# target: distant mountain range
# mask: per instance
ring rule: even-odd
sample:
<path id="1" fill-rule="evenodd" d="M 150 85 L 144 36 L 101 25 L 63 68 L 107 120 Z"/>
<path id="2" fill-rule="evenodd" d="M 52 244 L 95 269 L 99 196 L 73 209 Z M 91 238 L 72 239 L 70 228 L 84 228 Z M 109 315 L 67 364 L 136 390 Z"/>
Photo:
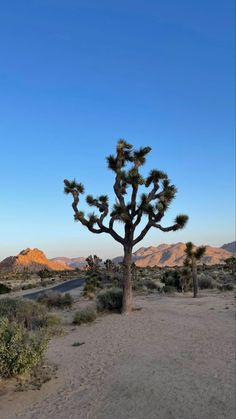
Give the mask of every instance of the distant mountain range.
<path id="1" fill-rule="evenodd" d="M 152 246 L 147 248 L 142 247 L 134 253 L 135 262 L 137 266 L 143 267 L 148 266 L 182 266 L 185 258 L 185 249 L 186 247 L 184 243 L 178 243 L 176 244 L 162 244 L 156 247 Z M 232 256 L 232 253 L 222 248 L 216 248 L 208 246 L 207 245 L 205 254 L 200 262 L 208 265 L 219 264 L 223 263 L 228 257 Z"/>
<path id="2" fill-rule="evenodd" d="M 148 247 L 147 248 L 143 247 L 137 250 L 133 255 L 133 260 L 137 266 L 177 266 L 182 266 L 185 256 L 185 243 L 178 243 L 169 245 L 165 244 L 162 244 L 156 247 L 152 246 Z M 219 264 L 224 262 L 224 260 L 231 256 L 233 252 L 229 249 L 233 249 L 235 253 L 235 248 L 236 242 L 226 244 L 219 248 L 208 246 L 207 247 L 206 253 L 202 260 L 202 263 L 209 264 Z M 55 261 L 59 263 L 62 261 L 67 264 L 69 267 L 74 268 L 78 267 L 79 268 L 86 266 L 86 262 L 85 258 L 70 258 L 58 257 L 51 260 Z M 122 256 L 113 259 L 114 263 L 118 263 L 122 262 L 123 258 Z"/>
<path id="3" fill-rule="evenodd" d="M 27 248 L 19 253 L 17 256 L 9 256 L 0 263 L 0 272 L 23 272 L 27 270 L 31 272 L 37 272 L 44 269 L 59 271 L 72 270 L 76 268 L 82 268 L 86 266 L 86 261 L 84 257 L 71 258 L 65 257 L 56 257 L 52 259 L 48 259 L 42 251 L 38 249 L 33 249 Z M 133 260 L 137 266 L 143 267 L 150 266 L 182 266 L 185 256 L 185 243 L 178 243 L 176 244 L 162 244 L 156 247 L 152 246 L 148 247 L 142 247 L 133 253 Z M 236 242 L 232 242 L 224 245 L 220 248 L 218 248 L 207 246 L 206 252 L 201 261 L 206 264 L 211 265 L 224 263 L 224 260 L 236 254 L 235 250 Z M 122 262 L 123 257 L 122 256 L 112 259 L 116 263 Z"/>
<path id="4" fill-rule="evenodd" d="M 81 268 L 86 266 L 87 265 L 86 258 L 82 257 L 71 258 L 65 257 L 57 257 L 50 259 L 50 260 L 57 263 L 63 263 L 70 267 L 71 268 L 75 269 L 76 268 Z"/>
<path id="5" fill-rule="evenodd" d="M 229 252 L 234 253 L 236 254 L 236 241 L 229 243 L 223 245 L 222 248 L 223 249 Z"/>
<path id="6" fill-rule="evenodd" d="M 133 256 L 133 260 L 137 266 L 142 267 L 151 266 L 182 266 L 185 258 L 185 243 L 178 243 L 176 244 L 162 244 L 156 247 L 152 246 L 148 247 L 143 247 L 134 252 Z M 232 256 L 233 252 L 227 250 L 223 247 L 229 245 L 225 245 L 220 248 L 210 247 L 212 246 L 206 246 L 206 252 L 201 261 L 203 263 L 207 264 L 207 265 L 220 264 L 224 262 L 224 260 Z M 122 262 L 123 257 L 121 256 L 113 259 L 114 263 L 118 263 Z M 230 248 L 234 248 L 232 243 L 230 243 Z"/>

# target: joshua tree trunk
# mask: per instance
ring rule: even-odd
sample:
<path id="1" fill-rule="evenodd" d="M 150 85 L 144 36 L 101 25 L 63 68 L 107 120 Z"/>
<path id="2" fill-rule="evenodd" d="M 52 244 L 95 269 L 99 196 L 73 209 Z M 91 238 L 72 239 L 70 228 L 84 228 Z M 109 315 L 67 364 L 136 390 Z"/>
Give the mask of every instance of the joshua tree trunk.
<path id="1" fill-rule="evenodd" d="M 127 313 L 131 312 L 132 308 L 132 274 L 131 270 L 132 260 L 132 247 L 126 246 L 124 248 L 123 270 L 123 298 L 122 309 L 122 313 Z"/>
<path id="2" fill-rule="evenodd" d="M 193 283 L 193 296 L 195 299 L 198 295 L 198 287 L 197 266 L 197 261 L 198 261 L 202 258 L 206 251 L 206 246 L 202 246 L 198 247 L 194 252 L 194 246 L 192 242 L 188 242 L 187 244 L 186 242 L 186 247 L 185 252 L 187 256 L 184 262 L 185 266 L 189 266 L 191 270 L 192 279 Z"/>
<path id="3" fill-rule="evenodd" d="M 195 263 L 193 260 L 192 270 L 193 286 L 193 296 L 195 299 L 198 295 L 198 283 L 197 272 L 197 268 Z"/>

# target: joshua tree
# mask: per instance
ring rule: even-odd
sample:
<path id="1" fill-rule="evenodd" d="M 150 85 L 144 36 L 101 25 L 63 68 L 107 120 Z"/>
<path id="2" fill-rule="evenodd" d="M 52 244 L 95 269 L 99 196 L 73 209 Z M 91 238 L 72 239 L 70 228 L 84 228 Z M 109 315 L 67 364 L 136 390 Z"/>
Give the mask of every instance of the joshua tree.
<path id="1" fill-rule="evenodd" d="M 115 270 L 115 265 L 111 259 L 108 259 L 104 261 L 104 265 L 106 270 L 109 272 L 111 272 Z"/>
<path id="2" fill-rule="evenodd" d="M 175 219 L 173 225 L 164 228 L 160 223 L 165 213 L 176 194 L 177 190 L 175 186 L 171 184 L 167 174 L 159 170 L 152 170 L 146 180 L 140 173 L 140 168 L 145 162 L 147 154 L 151 151 L 151 147 L 143 147 L 137 150 L 133 149 L 132 145 L 128 144 L 125 140 L 122 139 L 117 142 L 116 154 L 107 157 L 108 168 L 114 172 L 115 178 L 113 189 L 117 200 L 109 214 L 108 196 L 104 195 L 96 197 L 89 195 L 86 198 L 87 204 L 98 209 L 100 216 L 94 213 L 90 214 L 86 217 L 78 208 L 80 194 L 84 194 L 84 186 L 75 180 L 69 181 L 64 179 L 64 193 L 73 195 L 73 201 L 72 205 L 74 212 L 74 218 L 86 227 L 90 232 L 98 234 L 105 233 L 110 235 L 123 246 L 124 251 L 123 268 L 123 298 L 122 313 L 129 313 L 132 309 L 132 276 L 131 272 L 132 258 L 132 248 L 141 241 L 152 227 L 164 232 L 175 231 L 181 229 L 186 225 L 188 218 L 186 215 L 178 215 Z M 116 221 L 124 223 L 124 234 L 120 235 L 114 228 L 114 224 Z M 135 236 L 135 231 L 145 215 L 147 218 L 146 223 L 142 230 Z M 138 195 L 139 189 L 142 185 L 147 188 L 147 192 L 142 194 L 139 200 Z M 129 187 L 131 191 L 127 199 L 125 200 Z M 105 222 L 105 217 L 110 216 L 107 225 Z"/>
<path id="3" fill-rule="evenodd" d="M 196 298 L 198 294 L 198 287 L 197 266 L 197 262 L 202 258 L 206 251 L 206 247 L 204 246 L 198 247 L 194 252 L 194 246 L 192 242 L 188 242 L 187 244 L 186 242 L 186 250 L 185 248 L 186 257 L 184 263 L 185 266 L 190 268 L 192 276 L 193 286 L 193 297 Z"/>
<path id="4" fill-rule="evenodd" d="M 236 258 L 232 256 L 233 257 L 230 257 L 224 260 L 225 263 L 227 267 L 231 272 L 233 276 L 234 277 L 235 277 L 236 267 Z"/>
<path id="5" fill-rule="evenodd" d="M 180 271 L 180 284 L 181 292 L 185 292 L 189 290 L 188 289 L 190 285 L 191 281 L 191 276 L 192 278 L 191 272 L 189 268 L 185 266 Z"/>
<path id="6" fill-rule="evenodd" d="M 95 255 L 93 256 L 91 255 L 86 258 L 86 261 L 88 265 L 89 270 L 95 272 L 99 269 L 100 264 L 102 261 L 102 259 L 101 259 Z"/>

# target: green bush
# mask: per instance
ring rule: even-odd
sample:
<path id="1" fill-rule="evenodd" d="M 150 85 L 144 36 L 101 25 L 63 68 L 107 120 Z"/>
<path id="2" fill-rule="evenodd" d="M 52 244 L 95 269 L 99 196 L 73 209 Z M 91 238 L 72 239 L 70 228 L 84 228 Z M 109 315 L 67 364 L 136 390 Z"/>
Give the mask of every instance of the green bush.
<path id="1" fill-rule="evenodd" d="M 28 283 L 30 284 L 25 284 L 22 286 L 22 290 L 26 290 L 31 289 L 35 287 L 35 284 Z"/>
<path id="2" fill-rule="evenodd" d="M 61 319 L 57 316 L 53 314 L 49 314 L 47 318 L 47 323 L 46 328 L 47 326 L 47 333 L 51 338 L 51 336 L 55 336 L 62 335 L 63 333 L 62 324 Z"/>
<path id="3" fill-rule="evenodd" d="M 178 291 L 183 292 L 187 292 L 191 290 L 192 288 L 192 278 L 191 269 L 190 271 L 189 267 L 182 267 L 180 270 L 180 274 Z"/>
<path id="4" fill-rule="evenodd" d="M 48 270 L 47 268 L 44 269 L 38 272 L 38 276 L 42 279 L 47 278 L 51 278 L 53 276 L 53 272 Z"/>
<path id="5" fill-rule="evenodd" d="M 86 284 L 83 289 L 83 295 L 86 296 L 91 293 L 95 293 L 97 290 L 96 286 L 93 284 Z"/>
<path id="6" fill-rule="evenodd" d="M 157 290 L 158 288 L 158 286 L 153 280 L 149 279 L 150 280 L 146 280 L 144 283 L 145 286 L 150 290 Z"/>
<path id="7" fill-rule="evenodd" d="M 85 323 L 90 323 L 94 321 L 96 319 L 97 315 L 95 308 L 90 307 L 86 307 L 88 308 L 81 309 L 75 313 L 74 319 L 73 322 L 74 324 L 79 325 Z"/>
<path id="8" fill-rule="evenodd" d="M 150 290 L 153 290 L 162 291 L 162 290 L 164 286 L 164 284 L 160 282 L 159 283 L 156 279 L 156 281 L 153 279 L 148 279 L 144 281 L 143 284 L 145 286 Z"/>
<path id="9" fill-rule="evenodd" d="M 213 289 L 215 284 L 214 280 L 210 277 L 208 276 L 203 275 L 199 276 L 198 282 L 200 290 L 201 289 Z"/>
<path id="10" fill-rule="evenodd" d="M 45 281 L 41 281 L 41 285 L 42 287 L 46 287 L 51 284 L 52 281 L 50 280 L 43 280 Z"/>
<path id="11" fill-rule="evenodd" d="M 17 322 L 18 324 L 22 324 L 29 330 L 33 330 L 48 326 L 47 325 L 47 321 L 48 315 L 46 308 L 32 301 L 26 299 L 5 297 L 5 298 L 0 299 L 0 317 L 7 317 L 10 322 Z"/>
<path id="12" fill-rule="evenodd" d="M 5 378 L 28 372 L 42 361 L 43 355 L 47 348 L 48 338 L 46 335 L 39 332 L 35 333 L 30 333 L 25 329 L 23 325 L 16 322 L 11 322 L 5 317 L 0 320 L 0 377 Z"/>
<path id="13" fill-rule="evenodd" d="M 138 291 L 143 288 L 144 284 L 144 282 L 138 281 L 134 281 L 132 284 L 132 288 L 134 291 Z"/>
<path id="14" fill-rule="evenodd" d="M 0 294 L 4 294 L 9 293 L 11 292 L 11 288 L 10 288 L 6 285 L 2 283 L 0 283 Z"/>
<path id="15" fill-rule="evenodd" d="M 103 278 L 101 274 L 96 272 L 90 273 L 92 272 L 88 272 L 87 274 L 85 287 L 84 288 L 88 287 L 89 288 L 90 286 L 94 288 L 94 289 L 98 288 L 102 288 L 102 282 Z M 88 292 L 90 292 L 89 290 Z M 92 292 L 94 292 L 93 290 Z"/>
<path id="16" fill-rule="evenodd" d="M 71 308 L 73 303 L 73 299 L 71 295 L 68 293 L 64 294 L 64 295 L 58 292 L 50 291 L 42 294 L 38 297 L 37 302 L 45 305 L 49 308 L 54 308 L 52 307 L 59 308 L 64 308 L 66 307 Z"/>
<path id="17" fill-rule="evenodd" d="M 233 283 L 230 283 L 226 284 L 218 285 L 217 288 L 221 291 L 231 291 L 235 288 L 234 287 Z"/>
<path id="18" fill-rule="evenodd" d="M 161 279 L 161 282 L 165 284 L 167 287 L 176 288 L 175 291 L 177 290 L 180 291 L 182 290 L 181 281 L 181 276 L 179 271 L 177 270 L 173 270 L 165 272 L 164 273 Z"/>
<path id="19" fill-rule="evenodd" d="M 163 291 L 166 293 L 172 293 L 177 291 L 177 290 L 174 286 L 166 285 L 163 287 Z"/>
<path id="20" fill-rule="evenodd" d="M 107 289 L 100 292 L 97 296 L 97 307 L 98 311 L 121 311 L 122 307 L 122 303 L 123 293 L 122 289 L 116 288 L 110 288 L 112 289 Z"/>
<path id="21" fill-rule="evenodd" d="M 65 293 L 64 295 L 64 299 L 62 295 L 62 306 L 68 307 L 71 308 L 74 301 L 73 298 L 70 293 Z"/>

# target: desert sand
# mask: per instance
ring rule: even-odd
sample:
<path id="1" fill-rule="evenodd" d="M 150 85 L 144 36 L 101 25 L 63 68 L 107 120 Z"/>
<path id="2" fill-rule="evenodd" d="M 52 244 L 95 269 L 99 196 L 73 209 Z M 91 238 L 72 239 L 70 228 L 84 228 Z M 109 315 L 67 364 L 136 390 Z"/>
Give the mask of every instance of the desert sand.
<path id="1" fill-rule="evenodd" d="M 55 338 L 51 341 L 47 355 L 49 360 L 58 365 L 57 377 L 45 384 L 40 390 L 20 392 L 9 392 L 0 396 L 0 415 L 1 419 L 132 419 L 233 419 L 235 415 L 234 394 L 235 389 L 234 366 L 234 302 L 232 293 L 205 295 L 197 299 L 177 296 L 169 297 L 152 295 L 148 297 L 136 297 L 135 304 L 143 309 L 128 316 L 122 316 L 118 314 L 111 314 L 100 317 L 94 324 L 74 327 L 67 325 L 67 332 L 65 336 Z M 84 342 L 83 346 L 73 347 L 73 342 Z"/>

